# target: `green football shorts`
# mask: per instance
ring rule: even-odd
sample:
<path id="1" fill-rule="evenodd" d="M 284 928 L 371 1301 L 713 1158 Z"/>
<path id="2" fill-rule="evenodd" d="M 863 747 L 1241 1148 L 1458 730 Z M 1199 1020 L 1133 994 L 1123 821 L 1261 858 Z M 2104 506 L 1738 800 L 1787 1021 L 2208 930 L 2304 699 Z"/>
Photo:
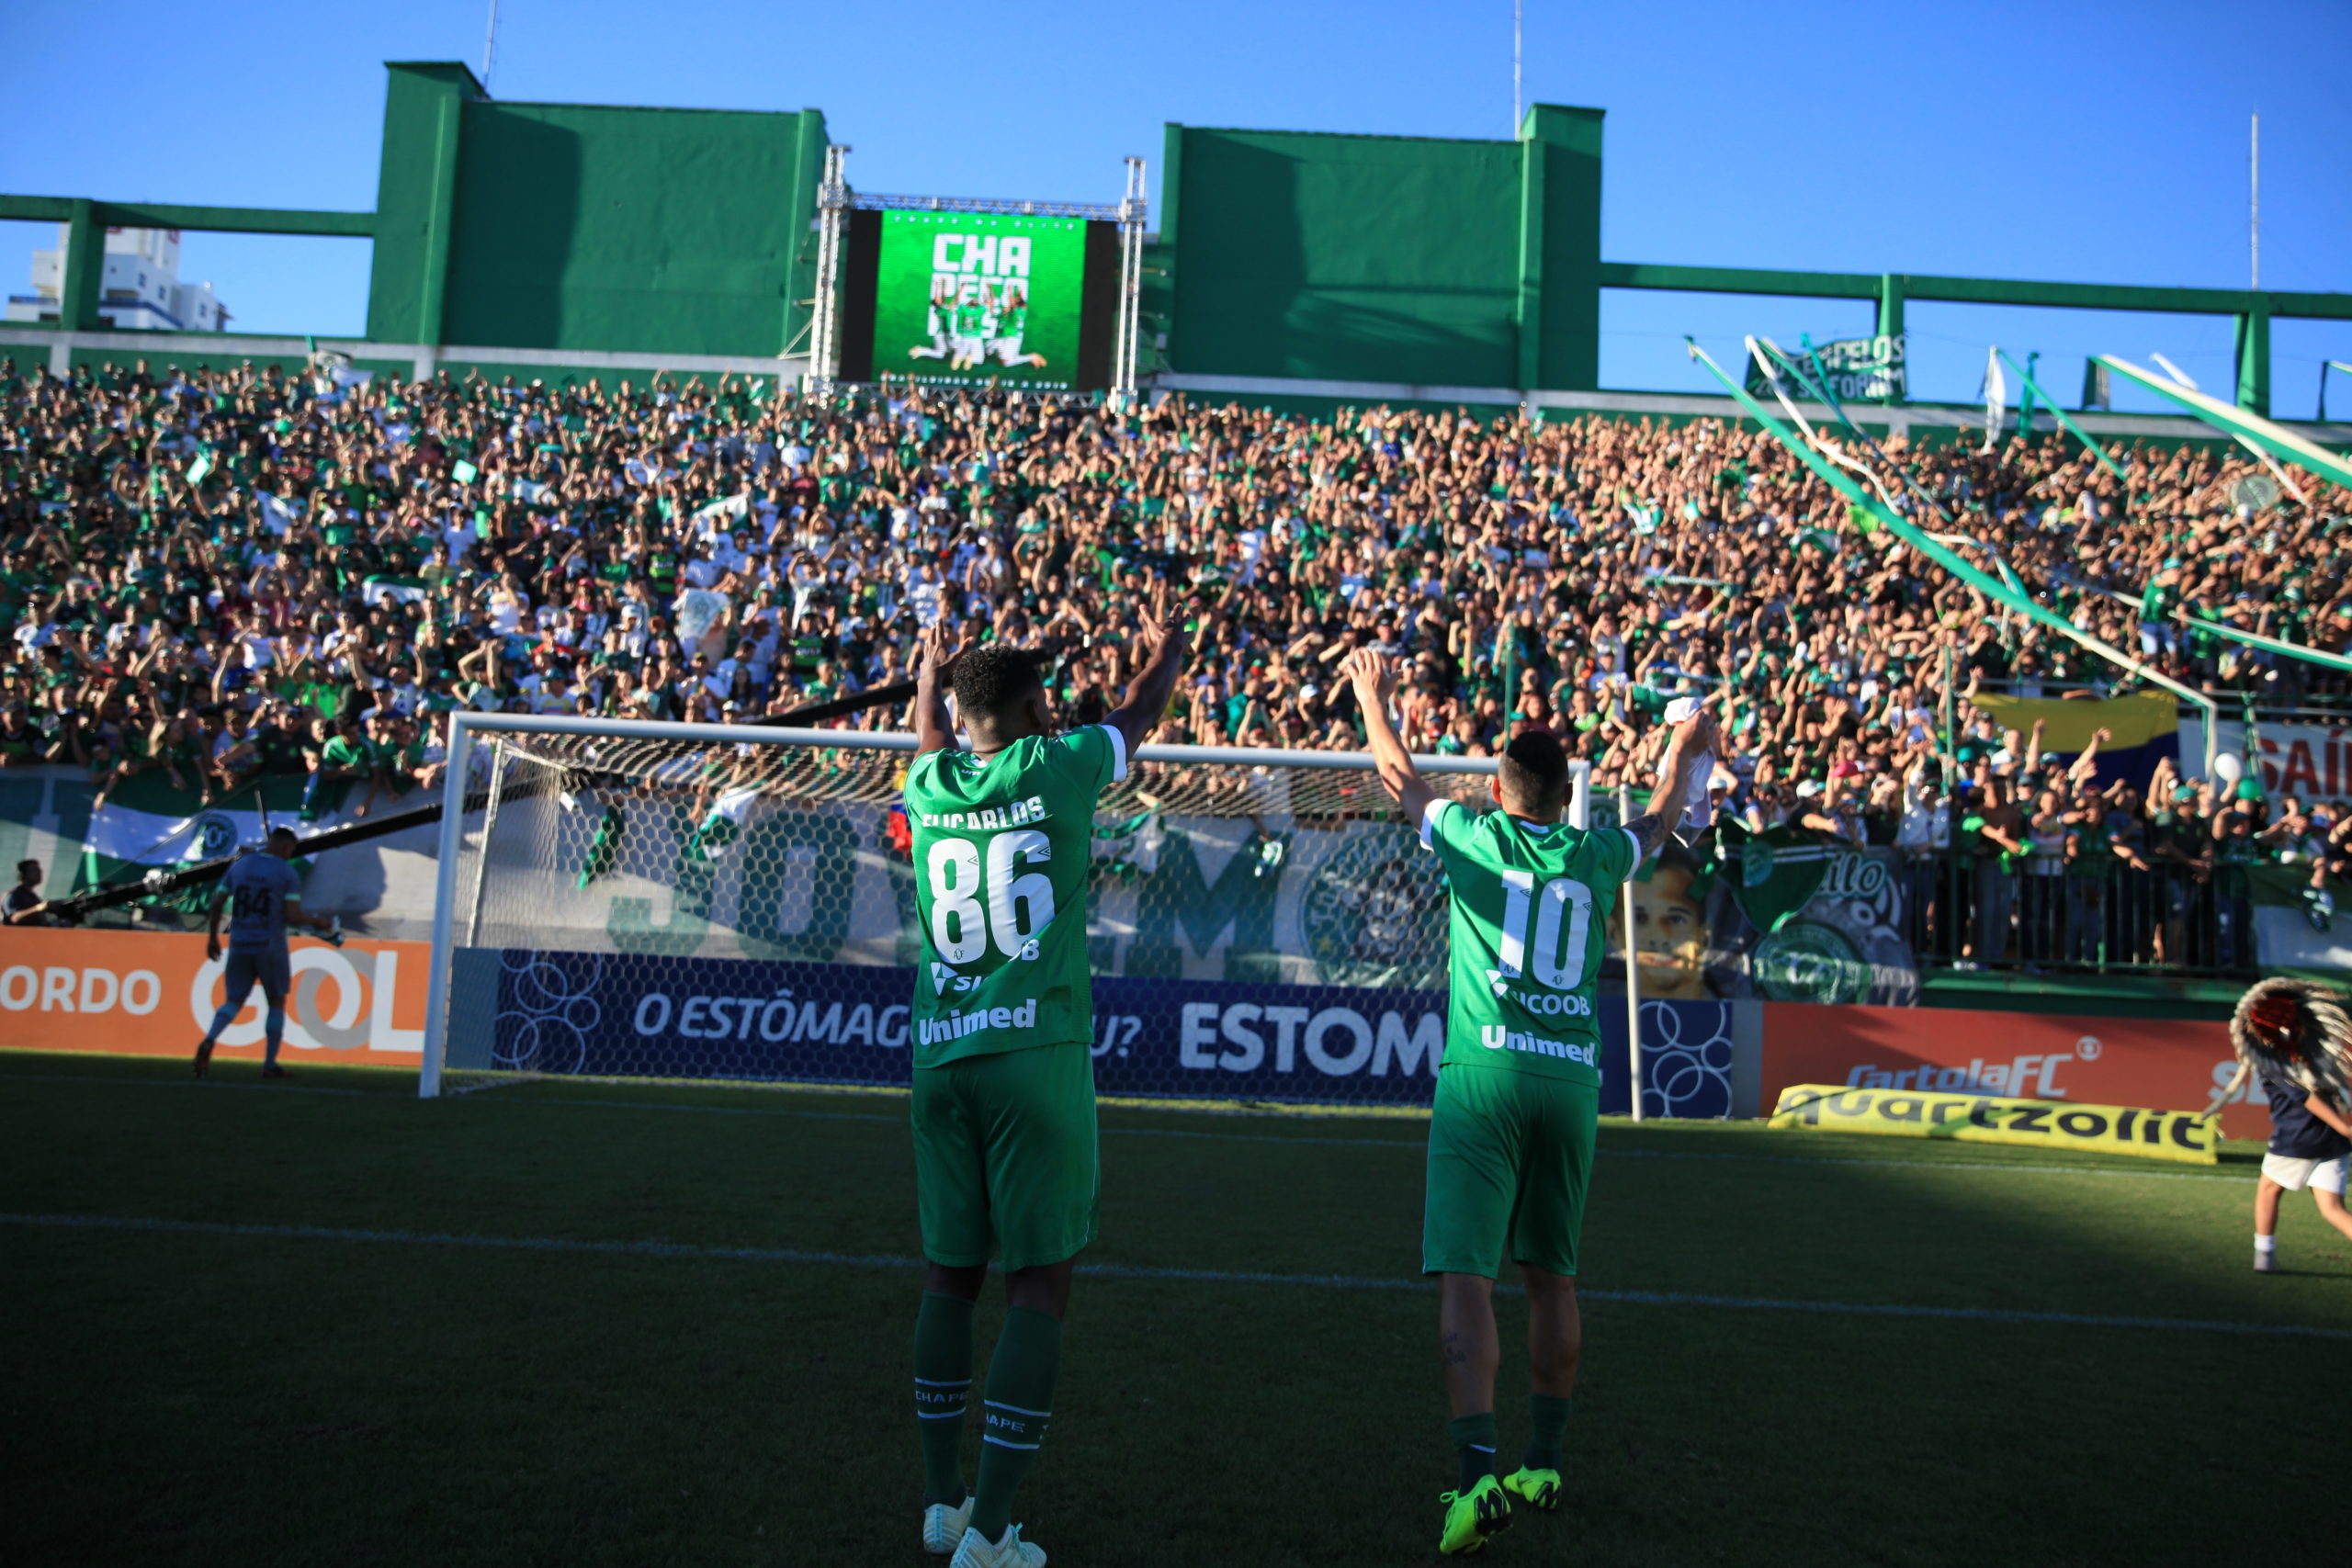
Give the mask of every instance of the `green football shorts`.
<path id="1" fill-rule="evenodd" d="M 1424 1270 L 1497 1277 L 1504 1258 L 1573 1277 L 1595 1139 L 1598 1088 L 1510 1068 L 1447 1064 L 1439 1074 L 1430 1135 L 1425 1205 Z"/>
<path id="2" fill-rule="evenodd" d="M 1006 1270 L 1060 1262 L 1073 1257 L 1096 1237 L 1099 1205 L 1099 1160 L 1091 1056 L 1085 1043 L 1073 1043 L 961 1058 L 913 1073 L 912 1120 L 923 1253 L 930 1261 L 951 1268 L 984 1265 L 1001 1248 Z"/>

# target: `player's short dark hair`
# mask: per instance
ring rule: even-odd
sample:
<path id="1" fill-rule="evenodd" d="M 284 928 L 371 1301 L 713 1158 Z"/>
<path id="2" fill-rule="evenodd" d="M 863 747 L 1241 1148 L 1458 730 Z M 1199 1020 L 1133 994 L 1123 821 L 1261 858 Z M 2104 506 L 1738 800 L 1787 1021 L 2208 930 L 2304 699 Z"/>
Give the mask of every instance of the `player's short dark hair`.
<path id="1" fill-rule="evenodd" d="M 1525 808 L 1538 812 L 1556 811 L 1565 801 L 1569 780 L 1568 757 L 1557 736 L 1548 729 L 1530 728 L 1512 738 L 1505 748 L 1498 767 L 1498 777 L 1504 795 Z"/>
<path id="2" fill-rule="evenodd" d="M 274 843 L 281 840 L 289 842 L 299 842 L 299 835 L 292 828 L 281 825 L 271 828 L 268 836 L 268 841 Z"/>
<path id="3" fill-rule="evenodd" d="M 951 684 L 959 708 L 964 715 L 994 717 L 1011 713 L 1041 685 L 1035 658 L 1029 652 L 1001 643 L 990 643 L 967 652 L 956 660 Z"/>
<path id="4" fill-rule="evenodd" d="M 44 869 L 41 862 L 36 859 L 25 859 L 17 863 L 17 874 L 20 879 L 38 876 Z"/>

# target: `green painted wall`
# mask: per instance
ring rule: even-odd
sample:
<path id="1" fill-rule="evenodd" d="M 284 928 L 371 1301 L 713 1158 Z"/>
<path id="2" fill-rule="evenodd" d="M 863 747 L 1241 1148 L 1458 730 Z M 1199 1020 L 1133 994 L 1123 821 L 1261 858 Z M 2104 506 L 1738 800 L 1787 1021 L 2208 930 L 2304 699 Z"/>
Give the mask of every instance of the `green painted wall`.
<path id="1" fill-rule="evenodd" d="M 439 340 L 458 160 L 462 143 L 463 105 L 481 91 L 466 66 L 444 62 L 389 62 L 370 283 L 367 336 L 377 343 L 432 343 Z"/>
<path id="2" fill-rule="evenodd" d="M 1148 307 L 1165 310 L 1171 367 L 1194 373 L 1496 387 L 1589 389 L 1597 382 L 1600 111 L 1536 106 L 1516 141 L 1445 140 L 1168 127 L 1159 233 Z"/>
<path id="3" fill-rule="evenodd" d="M 791 220 L 805 119 L 798 115 L 468 103 L 443 341 L 461 344 L 747 355 L 780 353 L 787 337 L 793 255 L 808 224 Z M 813 118 L 821 158 L 822 118 Z"/>
<path id="4" fill-rule="evenodd" d="M 771 355 L 803 347 L 814 276 L 814 217 L 827 131 L 821 112 L 771 113 L 505 103 L 486 97 L 461 64 L 390 65 L 368 334 L 374 341 L 671 354 Z"/>

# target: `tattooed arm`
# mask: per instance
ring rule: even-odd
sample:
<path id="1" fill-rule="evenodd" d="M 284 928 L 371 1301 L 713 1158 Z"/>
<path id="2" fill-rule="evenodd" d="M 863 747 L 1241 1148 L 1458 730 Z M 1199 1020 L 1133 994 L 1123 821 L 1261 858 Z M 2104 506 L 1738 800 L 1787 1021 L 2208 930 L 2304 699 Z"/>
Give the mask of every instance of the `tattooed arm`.
<path id="1" fill-rule="evenodd" d="M 1674 825 L 1679 822 L 1688 804 L 1688 778 L 1690 764 L 1703 753 L 1715 750 L 1718 728 L 1711 712 L 1703 706 L 1696 715 L 1676 727 L 1660 763 L 1664 777 L 1650 799 L 1648 811 L 1623 825 L 1638 842 L 1643 861 L 1658 852 Z"/>

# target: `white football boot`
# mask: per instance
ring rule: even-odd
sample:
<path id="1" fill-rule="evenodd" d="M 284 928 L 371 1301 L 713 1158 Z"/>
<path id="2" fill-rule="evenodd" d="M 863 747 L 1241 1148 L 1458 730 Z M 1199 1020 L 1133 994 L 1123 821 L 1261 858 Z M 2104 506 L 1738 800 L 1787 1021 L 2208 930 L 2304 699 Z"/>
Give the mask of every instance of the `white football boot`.
<path id="1" fill-rule="evenodd" d="M 922 1548 L 927 1553 L 945 1557 L 954 1553 L 967 1528 L 975 1495 L 968 1493 L 961 1504 L 952 1506 L 942 1504 L 930 1504 L 925 1506 L 922 1524 Z"/>
<path id="2" fill-rule="evenodd" d="M 1020 1539 L 1020 1526 L 1009 1524 L 1002 1539 L 992 1545 L 976 1529 L 967 1529 L 949 1568 L 1043 1568 L 1048 1558 L 1042 1548 Z"/>

